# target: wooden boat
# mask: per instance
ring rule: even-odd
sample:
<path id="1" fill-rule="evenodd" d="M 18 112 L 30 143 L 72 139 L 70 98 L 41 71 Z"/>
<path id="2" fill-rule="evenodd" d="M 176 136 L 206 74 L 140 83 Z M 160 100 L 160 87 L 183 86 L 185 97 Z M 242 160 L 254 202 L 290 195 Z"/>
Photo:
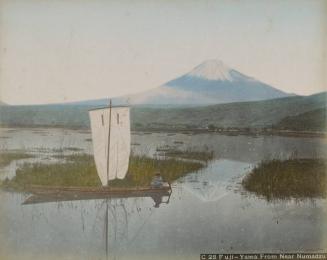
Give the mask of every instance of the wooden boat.
<path id="1" fill-rule="evenodd" d="M 26 191 L 36 195 L 44 195 L 65 194 L 76 195 L 87 194 L 91 194 L 108 195 L 108 196 L 112 195 L 131 194 L 129 195 L 136 194 L 148 193 L 161 192 L 171 192 L 171 186 L 169 183 L 165 183 L 162 187 L 155 188 L 150 186 L 144 187 L 127 187 L 123 188 L 117 187 L 73 187 L 53 186 L 33 185 L 25 189 Z"/>
<path id="2" fill-rule="evenodd" d="M 42 186 L 34 185 L 29 187 L 25 190 L 33 194 L 25 200 L 23 204 L 31 204 L 53 202 L 63 201 L 84 200 L 104 199 L 117 198 L 142 197 L 150 197 L 155 200 L 158 196 L 162 197 L 166 196 L 170 197 L 172 191 L 171 187 L 169 183 L 165 183 L 162 187 L 158 188 L 148 187 L 131 187 L 127 188 L 101 187 L 62 187 L 46 186 Z"/>
<path id="3" fill-rule="evenodd" d="M 98 175 L 102 183 L 102 187 L 73 187 L 51 186 L 39 186 L 35 185 L 25 188 L 26 191 L 34 194 L 23 203 L 28 204 L 33 201 L 42 202 L 46 201 L 75 200 L 105 198 L 141 197 L 148 196 L 155 194 L 171 195 L 171 187 L 169 183 L 164 183 L 160 188 L 155 188 L 151 186 L 143 187 L 125 187 L 127 188 L 109 187 L 110 180 L 119 179 L 124 179 L 128 170 L 130 151 L 130 142 L 131 138 L 130 127 L 130 118 L 129 107 L 123 106 L 113 107 L 110 100 L 110 107 L 99 108 L 89 111 L 91 127 L 94 157 Z"/>

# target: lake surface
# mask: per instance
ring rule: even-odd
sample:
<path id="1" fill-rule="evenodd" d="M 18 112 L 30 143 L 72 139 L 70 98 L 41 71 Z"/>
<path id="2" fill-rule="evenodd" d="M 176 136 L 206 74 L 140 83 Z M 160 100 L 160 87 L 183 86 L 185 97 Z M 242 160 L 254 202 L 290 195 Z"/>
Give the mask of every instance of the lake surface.
<path id="1" fill-rule="evenodd" d="M 241 190 L 240 181 L 259 161 L 276 158 L 283 159 L 291 157 L 306 158 L 326 157 L 327 140 L 316 138 L 300 138 L 269 136 L 254 137 L 246 136 L 227 136 L 215 134 L 200 134 L 196 135 L 155 133 L 133 133 L 132 138 L 132 146 L 134 153 L 155 156 L 156 148 L 167 145 L 198 150 L 209 150 L 214 152 L 214 158 L 206 168 L 196 173 L 191 173 L 175 182 L 171 198 L 137 198 L 57 202 L 27 205 L 21 205 L 29 195 L 0 191 L 0 256 L 11 256 L 11 259 L 177 259 L 199 259 L 199 253 L 282 252 L 324 252 L 327 231 L 326 220 L 326 200 L 322 199 L 299 201 L 294 200 L 280 201 L 272 203 Z M 89 131 L 53 129 L 1 129 L 0 150 L 22 150 L 35 154 L 37 158 L 14 161 L 7 167 L 0 169 L 0 178 L 13 177 L 19 164 L 29 161 L 39 161 L 50 164 L 54 159 L 50 156 L 60 153 L 67 154 L 77 152 L 92 153 L 92 144 Z"/>

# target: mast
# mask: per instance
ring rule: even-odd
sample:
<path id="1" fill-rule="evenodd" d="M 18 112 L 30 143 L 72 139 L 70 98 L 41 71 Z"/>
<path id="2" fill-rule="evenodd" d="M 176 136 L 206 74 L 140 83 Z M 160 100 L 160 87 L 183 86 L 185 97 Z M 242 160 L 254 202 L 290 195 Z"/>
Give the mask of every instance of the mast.
<path id="1" fill-rule="evenodd" d="M 106 200 L 106 206 L 105 221 L 105 243 L 106 255 L 106 259 L 108 259 L 109 252 L 108 248 L 109 250 L 108 240 L 109 242 L 108 235 L 109 231 L 108 233 L 109 226 L 108 219 L 109 218 L 108 213 L 108 197 Z"/>
<path id="2" fill-rule="evenodd" d="M 108 139 L 108 143 L 107 160 L 107 186 L 109 186 L 109 160 L 110 156 L 109 158 L 110 152 L 110 143 L 111 127 L 111 118 L 112 102 L 110 98 L 109 105 L 109 122 Z"/>

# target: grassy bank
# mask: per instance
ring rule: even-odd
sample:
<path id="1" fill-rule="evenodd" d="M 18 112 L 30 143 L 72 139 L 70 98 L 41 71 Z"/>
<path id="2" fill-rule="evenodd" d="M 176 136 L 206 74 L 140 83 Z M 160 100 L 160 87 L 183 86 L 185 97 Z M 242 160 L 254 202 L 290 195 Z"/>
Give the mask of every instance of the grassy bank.
<path id="1" fill-rule="evenodd" d="M 290 159 L 285 161 L 275 160 L 260 163 L 250 174 L 249 174 L 243 179 L 242 184 L 245 189 L 256 194 L 256 195 L 265 197 L 268 200 L 296 198 L 300 199 L 309 198 L 322 198 L 326 197 L 326 187 L 327 189 L 326 180 L 326 168 L 327 164 L 326 160 L 320 159 Z"/>
<path id="2" fill-rule="evenodd" d="M 25 159 L 35 157 L 32 155 L 27 153 L 21 152 L 1 152 L 0 155 L 0 167 L 4 167 L 10 164 L 12 161 L 21 159 Z"/>
<path id="3" fill-rule="evenodd" d="M 31 185 L 67 186 L 101 186 L 100 180 L 97 174 L 93 156 L 84 154 L 68 155 L 65 162 L 52 164 L 34 163 L 24 164 L 16 170 L 16 175 L 13 179 L 4 181 L 2 184 L 3 187 L 17 190 L 24 190 L 25 187 Z M 128 172 L 124 180 L 117 180 L 111 181 L 111 186 L 127 187 L 136 186 L 142 186 L 149 185 L 155 173 L 159 170 L 165 181 L 171 182 L 181 177 L 190 172 L 196 171 L 204 167 L 203 163 L 181 161 L 176 159 L 169 159 L 161 160 L 137 156 L 132 156 L 130 160 Z"/>

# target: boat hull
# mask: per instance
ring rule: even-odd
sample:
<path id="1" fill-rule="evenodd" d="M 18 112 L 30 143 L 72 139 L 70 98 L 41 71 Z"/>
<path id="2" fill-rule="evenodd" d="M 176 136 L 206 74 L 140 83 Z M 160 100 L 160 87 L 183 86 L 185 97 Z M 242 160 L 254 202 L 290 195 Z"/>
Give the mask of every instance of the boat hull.
<path id="1" fill-rule="evenodd" d="M 25 200 L 23 204 L 30 204 L 52 202 L 62 201 L 83 200 L 105 199 L 110 198 L 118 198 L 141 197 L 166 196 L 170 196 L 171 192 L 171 187 L 168 183 L 162 187 L 158 188 L 147 187 L 119 188 L 97 187 L 58 187 L 36 186 L 31 186 L 25 190 L 33 194 Z"/>

